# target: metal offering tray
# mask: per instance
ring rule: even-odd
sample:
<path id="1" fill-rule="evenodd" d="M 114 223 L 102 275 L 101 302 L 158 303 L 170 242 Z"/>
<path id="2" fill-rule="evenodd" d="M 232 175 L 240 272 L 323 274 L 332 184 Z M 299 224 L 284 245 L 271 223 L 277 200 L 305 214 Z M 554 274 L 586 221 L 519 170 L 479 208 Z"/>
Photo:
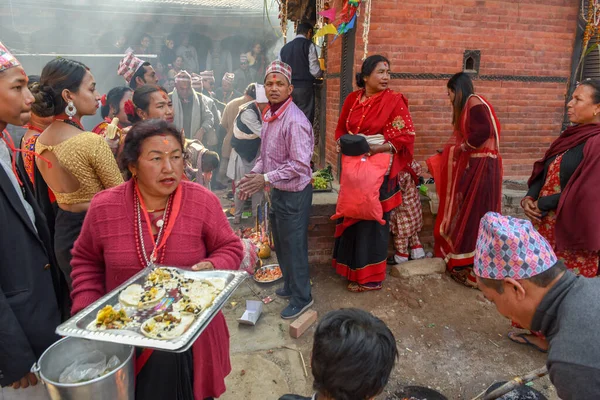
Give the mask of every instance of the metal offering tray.
<path id="1" fill-rule="evenodd" d="M 209 271 L 195 271 L 166 266 L 154 265 L 146 268 L 118 287 L 87 307 L 65 322 L 57 327 L 56 333 L 62 336 L 68 336 L 100 341 L 110 342 L 173 352 L 183 352 L 188 350 L 224 305 L 238 287 L 249 275 L 244 271 L 213 270 Z M 176 338 L 168 340 L 153 339 L 140 332 L 141 325 L 145 320 L 161 313 L 172 311 L 172 304 L 183 298 L 177 289 L 167 290 L 167 294 L 159 304 L 149 309 L 138 310 L 134 307 L 127 307 L 119 303 L 119 293 L 134 283 L 143 285 L 150 273 L 155 269 L 160 267 L 174 269 L 185 278 L 199 280 L 215 278 L 224 279 L 226 283 L 224 288 L 213 301 L 212 305 L 201 312 L 182 335 Z M 98 311 L 108 305 L 114 306 L 118 305 L 134 317 L 134 323 L 124 329 L 92 330 L 87 328 L 96 320 Z"/>

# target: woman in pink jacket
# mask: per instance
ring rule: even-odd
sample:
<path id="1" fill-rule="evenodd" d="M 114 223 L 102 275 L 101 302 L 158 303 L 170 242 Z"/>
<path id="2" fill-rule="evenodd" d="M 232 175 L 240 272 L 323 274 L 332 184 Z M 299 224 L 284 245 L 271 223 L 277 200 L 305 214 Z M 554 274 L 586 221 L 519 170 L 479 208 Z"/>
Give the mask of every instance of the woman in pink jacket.
<path id="1" fill-rule="evenodd" d="M 120 165 L 130 179 L 122 185 L 99 193 L 92 201 L 80 235 L 73 249 L 72 271 L 73 287 L 73 314 L 81 310 L 121 284 L 152 262 L 159 264 L 202 270 L 211 269 L 237 269 L 242 259 L 242 245 L 230 227 L 217 197 L 198 184 L 182 181 L 184 162 L 182 137 L 174 125 L 162 120 L 147 120 L 134 125 L 126 137 L 124 148 L 120 158 Z M 138 349 L 136 365 L 136 399 L 191 399 L 200 400 L 220 396 L 225 390 L 224 380 L 231 370 L 229 355 L 229 334 L 223 314 L 219 313 L 190 349 L 182 354 Z"/>

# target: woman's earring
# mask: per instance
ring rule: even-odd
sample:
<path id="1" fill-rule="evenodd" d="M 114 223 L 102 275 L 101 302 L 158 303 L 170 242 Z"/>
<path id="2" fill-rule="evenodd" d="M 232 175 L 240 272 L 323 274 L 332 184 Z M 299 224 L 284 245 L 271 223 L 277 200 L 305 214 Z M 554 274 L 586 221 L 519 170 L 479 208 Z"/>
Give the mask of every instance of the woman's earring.
<path id="1" fill-rule="evenodd" d="M 66 115 L 68 116 L 71 121 L 76 114 L 77 110 L 72 101 L 69 101 L 65 110 Z"/>

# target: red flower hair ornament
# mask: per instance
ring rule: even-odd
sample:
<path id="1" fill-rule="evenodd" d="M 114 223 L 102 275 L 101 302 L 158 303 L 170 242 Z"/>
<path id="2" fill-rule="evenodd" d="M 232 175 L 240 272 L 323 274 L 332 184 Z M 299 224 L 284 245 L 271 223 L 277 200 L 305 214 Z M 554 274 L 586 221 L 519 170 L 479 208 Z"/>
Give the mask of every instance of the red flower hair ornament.
<path id="1" fill-rule="evenodd" d="M 106 106 L 107 102 L 107 95 L 105 94 L 101 97 L 100 101 L 102 106 Z"/>
<path id="2" fill-rule="evenodd" d="M 127 100 L 124 104 L 124 110 L 127 115 L 131 115 L 131 116 L 135 115 L 135 108 L 136 108 L 132 100 Z"/>

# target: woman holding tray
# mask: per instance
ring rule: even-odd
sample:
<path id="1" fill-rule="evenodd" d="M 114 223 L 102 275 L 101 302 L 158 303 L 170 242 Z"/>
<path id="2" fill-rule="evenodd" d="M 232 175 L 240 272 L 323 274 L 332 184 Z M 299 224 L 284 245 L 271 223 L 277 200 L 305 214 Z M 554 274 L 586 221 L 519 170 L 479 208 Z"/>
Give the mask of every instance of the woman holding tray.
<path id="1" fill-rule="evenodd" d="M 73 314 L 78 312 L 121 284 L 152 262 L 169 266 L 190 267 L 194 270 L 237 269 L 242 259 L 242 245 L 231 229 L 216 196 L 202 186 L 191 182 L 181 181 L 184 165 L 183 138 L 174 125 L 162 120 L 153 119 L 136 123 L 127 134 L 119 162 L 129 179 L 124 184 L 98 194 L 92 201 L 79 238 L 74 246 L 72 266 L 73 290 Z M 176 353 L 138 349 L 136 364 L 136 399 L 191 399 L 200 400 L 220 396 L 225 390 L 224 380 L 231 370 L 229 358 L 229 334 L 223 314 L 219 312 L 188 352 Z"/>

